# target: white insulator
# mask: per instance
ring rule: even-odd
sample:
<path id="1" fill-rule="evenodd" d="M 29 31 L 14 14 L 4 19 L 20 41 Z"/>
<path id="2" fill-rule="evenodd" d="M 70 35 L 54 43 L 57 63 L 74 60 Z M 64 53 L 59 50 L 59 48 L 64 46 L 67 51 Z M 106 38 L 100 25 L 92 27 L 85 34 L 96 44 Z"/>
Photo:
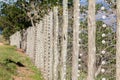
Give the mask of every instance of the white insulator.
<path id="1" fill-rule="evenodd" d="M 106 78 L 102 78 L 102 80 L 106 80 Z"/>
<path id="2" fill-rule="evenodd" d="M 80 54 L 81 57 L 83 54 Z"/>
<path id="3" fill-rule="evenodd" d="M 103 33 L 102 36 L 103 37 L 107 36 Z"/>
<path id="4" fill-rule="evenodd" d="M 66 65 L 63 66 L 66 67 Z"/>
<path id="5" fill-rule="evenodd" d="M 101 25 L 105 28 L 107 25 L 105 24 Z"/>
<path id="6" fill-rule="evenodd" d="M 104 73 L 105 71 L 105 69 L 101 69 L 101 72 Z"/>
<path id="7" fill-rule="evenodd" d="M 78 5 L 79 6 L 80 6 L 79 2 Z"/>
<path id="8" fill-rule="evenodd" d="M 83 39 L 79 39 L 79 42 L 83 41 L 81 40 Z"/>
<path id="9" fill-rule="evenodd" d="M 103 14 L 102 19 L 106 19 L 106 16 L 104 15 Z"/>
<path id="10" fill-rule="evenodd" d="M 104 50 L 100 53 L 105 54 L 107 52 Z"/>
<path id="11" fill-rule="evenodd" d="M 102 61 L 102 63 L 100 64 L 105 65 L 106 63 L 106 61 Z"/>
<path id="12" fill-rule="evenodd" d="M 107 42 L 104 40 L 102 40 L 102 44 L 105 44 Z"/>
<path id="13" fill-rule="evenodd" d="M 81 67 L 81 64 L 77 65 L 80 67 Z"/>
<path id="14" fill-rule="evenodd" d="M 66 75 L 66 73 L 63 74 Z"/>
<path id="15" fill-rule="evenodd" d="M 105 10 L 105 7 L 103 6 L 102 5 L 101 10 Z"/>
<path id="16" fill-rule="evenodd" d="M 81 59 L 78 59 L 78 61 L 81 61 Z"/>

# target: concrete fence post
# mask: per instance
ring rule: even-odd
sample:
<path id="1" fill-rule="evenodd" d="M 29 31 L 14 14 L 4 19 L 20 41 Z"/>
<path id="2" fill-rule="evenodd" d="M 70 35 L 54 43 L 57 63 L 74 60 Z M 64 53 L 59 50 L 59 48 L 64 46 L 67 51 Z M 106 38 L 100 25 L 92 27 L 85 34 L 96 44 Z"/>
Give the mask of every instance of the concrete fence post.
<path id="1" fill-rule="evenodd" d="M 96 26 L 95 11 L 95 4 L 96 0 L 89 0 L 88 11 L 88 73 L 87 80 L 95 80 L 95 75 L 96 61 Z"/>
<path id="2" fill-rule="evenodd" d="M 58 38 L 59 28 L 58 21 L 59 23 L 58 18 L 58 7 L 56 7 L 58 6 L 54 7 L 53 14 L 54 14 L 54 18 L 53 22 L 54 22 L 53 26 L 54 28 L 54 40 L 53 38 L 54 45 L 53 43 L 54 49 L 54 60 L 53 63 L 54 61 L 54 66 L 53 70 L 54 80 L 58 80 L 58 70 L 59 58 L 59 54 L 60 56 L 58 49 Z"/>
<path id="3" fill-rule="evenodd" d="M 68 0 L 63 0 L 63 21 L 62 34 L 62 45 L 61 58 L 61 80 L 66 80 L 66 66 L 67 52 L 67 45 L 68 31 Z"/>

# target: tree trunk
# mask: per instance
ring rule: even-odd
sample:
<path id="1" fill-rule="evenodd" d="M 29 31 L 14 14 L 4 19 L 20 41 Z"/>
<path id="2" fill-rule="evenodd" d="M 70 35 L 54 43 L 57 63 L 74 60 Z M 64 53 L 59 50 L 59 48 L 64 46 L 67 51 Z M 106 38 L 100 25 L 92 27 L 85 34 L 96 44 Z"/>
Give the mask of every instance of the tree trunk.
<path id="1" fill-rule="evenodd" d="M 117 0 L 117 36 L 116 34 L 117 38 L 116 49 L 116 80 L 120 80 L 120 0 Z"/>
<path id="2" fill-rule="evenodd" d="M 80 18 L 80 13 L 79 9 L 80 1 L 78 0 L 74 0 L 73 5 L 74 3 L 74 17 L 73 30 L 73 48 L 72 61 L 72 80 L 78 80 L 78 73 L 79 75 L 78 70 L 78 62 L 79 48 L 79 30 L 80 20 L 79 16 Z"/>
<path id="3" fill-rule="evenodd" d="M 58 19 L 58 7 L 54 7 L 54 73 L 53 71 L 54 75 L 53 73 L 54 77 L 54 80 L 58 80 L 58 70 L 59 58 L 58 45 L 57 47 L 58 43 L 58 34 L 59 30 Z"/>
<path id="4" fill-rule="evenodd" d="M 62 35 L 62 45 L 61 58 L 61 63 L 62 61 L 61 66 L 61 80 L 66 80 L 66 64 L 67 50 L 67 43 L 68 31 L 67 33 L 68 29 L 68 0 L 63 0 L 63 22 Z"/>
<path id="5" fill-rule="evenodd" d="M 30 18 L 32 26 L 33 27 L 35 27 L 33 20 L 33 18 L 31 16 Z"/>
<path id="6" fill-rule="evenodd" d="M 96 60 L 96 46 L 95 42 L 97 41 L 95 41 L 96 37 L 96 28 L 95 13 L 95 4 L 96 0 L 89 0 L 88 15 L 88 73 L 87 80 L 95 80 L 95 72 L 96 64 L 95 66 Z"/>

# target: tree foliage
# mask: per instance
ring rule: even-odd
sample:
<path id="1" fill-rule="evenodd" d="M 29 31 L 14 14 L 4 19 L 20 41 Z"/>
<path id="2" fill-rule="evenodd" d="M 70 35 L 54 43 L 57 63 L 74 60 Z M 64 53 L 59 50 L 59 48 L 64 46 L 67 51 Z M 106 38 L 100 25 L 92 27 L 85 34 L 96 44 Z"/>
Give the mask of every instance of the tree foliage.
<path id="1" fill-rule="evenodd" d="M 19 30 L 26 28 L 31 25 L 30 22 L 30 21 L 26 15 L 26 12 L 22 9 L 16 4 L 10 5 L 11 4 L 6 4 L 4 3 L 2 7 L 3 7 L 1 11 L 0 20 L 0 26 L 3 30 L 3 34 L 6 39 L 8 39 L 10 35 Z"/>
<path id="2" fill-rule="evenodd" d="M 62 6 L 62 0 L 17 0 L 17 2 L 12 3 L 14 4 L 9 4 L 5 3 L 2 5 L 2 9 L 0 15 L 0 26 L 3 30 L 3 34 L 6 39 L 8 39 L 10 35 L 17 31 L 21 30 L 30 26 L 35 26 L 35 23 L 39 22 L 43 17 L 46 14 L 54 7 L 52 6 L 60 5 L 58 6 Z M 69 5 L 72 5 L 72 0 L 67 0 L 69 1 Z"/>

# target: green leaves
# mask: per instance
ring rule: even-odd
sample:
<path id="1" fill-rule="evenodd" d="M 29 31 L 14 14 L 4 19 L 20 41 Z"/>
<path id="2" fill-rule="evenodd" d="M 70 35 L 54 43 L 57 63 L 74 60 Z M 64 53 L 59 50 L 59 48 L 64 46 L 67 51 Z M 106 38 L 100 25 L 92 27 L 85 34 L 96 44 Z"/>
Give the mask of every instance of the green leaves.
<path id="1" fill-rule="evenodd" d="M 0 20 L 0 26 L 3 30 L 3 34 L 6 39 L 9 39 L 9 36 L 15 32 L 21 30 L 30 26 L 31 24 L 29 18 L 28 18 L 26 13 L 23 8 L 20 8 L 20 5 L 16 3 L 14 4 L 10 5 L 12 4 L 3 4 L 3 7 L 1 11 Z"/>
<path id="2" fill-rule="evenodd" d="M 12 4 L 8 4 L 4 3 L 2 6 L 0 17 L 0 26 L 3 30 L 3 34 L 6 39 L 9 39 L 10 35 L 11 35 L 17 31 L 21 30 L 25 28 L 28 28 L 30 26 L 35 26 L 33 25 L 37 22 L 39 22 L 40 18 L 41 20 L 42 18 L 45 14 L 47 14 L 49 9 L 52 9 L 52 7 L 60 4 L 61 5 L 62 5 L 62 1 L 60 0 L 40 0 L 42 1 L 36 0 L 29 0 L 31 1 L 23 0 L 16 0 L 18 1 Z M 32 24 L 33 22 L 34 24 Z"/>

